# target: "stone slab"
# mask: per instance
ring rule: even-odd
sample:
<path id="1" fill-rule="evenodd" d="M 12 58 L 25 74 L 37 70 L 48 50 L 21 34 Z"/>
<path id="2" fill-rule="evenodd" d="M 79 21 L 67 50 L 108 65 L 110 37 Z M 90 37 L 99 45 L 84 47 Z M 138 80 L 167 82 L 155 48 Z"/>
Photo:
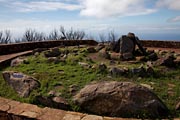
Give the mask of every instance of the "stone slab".
<path id="1" fill-rule="evenodd" d="M 44 113 L 36 119 L 40 120 L 62 120 L 66 113 L 65 111 L 61 110 L 53 109 L 49 108 L 45 107 L 47 108 L 44 108 L 42 112 Z"/>
<path id="2" fill-rule="evenodd" d="M 94 115 L 86 115 L 86 116 L 81 119 L 83 120 L 103 120 L 103 117 Z"/>

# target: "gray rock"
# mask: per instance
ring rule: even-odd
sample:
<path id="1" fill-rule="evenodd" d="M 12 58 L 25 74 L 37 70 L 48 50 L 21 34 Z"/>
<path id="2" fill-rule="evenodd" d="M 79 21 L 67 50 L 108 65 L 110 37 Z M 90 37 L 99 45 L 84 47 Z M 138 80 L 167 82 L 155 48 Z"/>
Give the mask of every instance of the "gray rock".
<path id="1" fill-rule="evenodd" d="M 96 49 L 93 47 L 88 47 L 87 50 L 88 53 L 96 53 Z"/>
<path id="2" fill-rule="evenodd" d="M 112 60 L 110 60 L 109 63 L 111 65 L 115 65 L 116 63 L 116 61 Z"/>
<path id="3" fill-rule="evenodd" d="M 47 61 L 49 63 L 53 63 L 58 64 L 60 61 L 61 60 L 57 57 L 49 57 Z"/>
<path id="4" fill-rule="evenodd" d="M 105 50 L 107 49 L 104 49 L 100 50 L 98 54 L 99 54 L 99 56 L 106 59 L 110 59 L 111 56 L 110 55 L 108 51 Z"/>
<path id="5" fill-rule="evenodd" d="M 102 63 L 98 65 L 98 69 L 101 73 L 102 72 L 106 71 L 107 67 L 104 63 Z"/>
<path id="6" fill-rule="evenodd" d="M 32 53 L 34 54 L 38 52 L 39 53 L 43 52 L 44 51 L 48 50 L 48 48 L 37 48 L 33 50 Z"/>
<path id="7" fill-rule="evenodd" d="M 89 67 L 90 69 L 91 65 L 87 63 L 82 62 L 78 62 L 78 64 L 84 68 L 88 69 Z"/>
<path id="8" fill-rule="evenodd" d="M 163 57 L 156 61 L 156 65 L 158 65 L 170 67 L 175 67 L 176 66 L 175 59 L 174 55 L 168 55 L 164 57 Z"/>
<path id="9" fill-rule="evenodd" d="M 74 85 L 69 86 L 69 90 L 70 94 L 75 95 L 76 91 L 77 93 L 78 86 L 74 84 Z"/>
<path id="10" fill-rule="evenodd" d="M 120 43 L 120 53 L 124 54 L 123 53 L 131 52 L 132 53 L 134 49 L 135 45 L 132 40 L 128 37 L 124 36 L 122 36 Z"/>
<path id="11" fill-rule="evenodd" d="M 120 42 L 120 51 L 121 57 L 124 61 L 125 60 L 133 59 L 133 53 L 135 49 L 135 43 L 133 42 L 134 41 L 129 38 L 130 37 L 125 36 L 123 36 L 119 39 L 121 39 Z"/>
<path id="12" fill-rule="evenodd" d="M 59 48 L 52 48 L 52 49 L 44 52 L 45 57 L 56 57 L 60 56 L 61 52 L 60 52 Z"/>
<path id="13" fill-rule="evenodd" d="M 40 96 L 36 96 L 35 101 L 37 103 L 41 104 L 41 105 L 54 108 L 66 110 L 70 110 L 70 107 L 68 103 L 64 98 L 60 97 L 49 97 L 38 95 Z"/>
<path id="14" fill-rule="evenodd" d="M 35 52 L 34 55 L 36 57 L 37 57 L 41 54 L 39 52 Z"/>
<path id="15" fill-rule="evenodd" d="M 146 73 L 146 69 L 142 66 L 141 66 L 137 68 L 132 68 L 130 71 L 132 75 L 136 75 L 142 77 L 146 76 L 147 74 Z"/>
<path id="16" fill-rule="evenodd" d="M 158 55 L 154 52 L 150 54 L 147 56 L 148 61 L 149 60 L 152 61 L 156 61 L 158 59 Z"/>
<path id="17" fill-rule="evenodd" d="M 144 62 L 150 61 L 154 61 L 158 60 L 158 55 L 155 53 L 150 53 L 149 55 L 141 57 L 140 61 L 146 61 Z"/>
<path id="18" fill-rule="evenodd" d="M 151 118 L 156 118 L 163 117 L 168 115 L 168 109 L 166 106 L 152 91 L 145 87 L 137 85 L 133 83 L 129 82 L 119 82 L 114 81 L 110 82 L 102 82 L 88 85 L 83 88 L 79 93 L 75 95 L 73 101 L 78 105 L 84 110 L 88 112 L 100 115 L 106 115 L 116 117 L 130 117 Z"/>
<path id="19" fill-rule="evenodd" d="M 125 70 L 125 69 L 113 67 L 114 68 L 111 68 L 109 72 L 110 72 L 111 76 L 118 76 L 125 75 L 128 71 Z"/>
<path id="20" fill-rule="evenodd" d="M 18 58 L 13 59 L 11 62 L 10 66 L 12 67 L 19 66 L 21 64 L 26 63 L 27 59 L 22 57 L 18 57 Z"/>
<path id="21" fill-rule="evenodd" d="M 40 88 L 40 83 L 34 78 L 30 76 L 24 75 L 26 74 L 10 71 L 6 71 L 2 73 L 3 75 L 4 80 L 22 97 L 27 97 L 29 96 L 31 91 L 38 88 L 39 86 Z"/>
<path id="22" fill-rule="evenodd" d="M 155 75 L 155 71 L 154 71 L 153 67 L 149 67 L 149 65 L 146 69 L 146 72 L 147 76 L 151 76 Z"/>
<path id="23" fill-rule="evenodd" d="M 98 45 L 95 49 L 97 50 L 95 51 L 99 51 L 104 48 L 105 48 L 105 45 L 101 43 L 99 44 Z"/>

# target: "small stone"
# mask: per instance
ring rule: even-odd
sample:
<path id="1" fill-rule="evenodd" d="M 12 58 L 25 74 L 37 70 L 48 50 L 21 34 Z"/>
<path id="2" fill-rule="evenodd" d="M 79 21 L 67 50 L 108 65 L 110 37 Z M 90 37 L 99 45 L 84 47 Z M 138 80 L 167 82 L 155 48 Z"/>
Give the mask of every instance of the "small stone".
<path id="1" fill-rule="evenodd" d="M 140 85 L 145 87 L 151 90 L 155 89 L 150 85 L 146 84 L 141 83 L 143 84 L 140 84 Z"/>
<path id="2" fill-rule="evenodd" d="M 56 92 L 52 90 L 48 93 L 48 96 L 55 96 Z"/>
<path id="3" fill-rule="evenodd" d="M 112 68 L 111 68 L 109 72 L 110 72 L 111 76 L 118 76 L 125 75 L 127 71 L 124 69 L 114 67 Z"/>
<path id="4" fill-rule="evenodd" d="M 96 49 L 93 47 L 88 47 L 87 50 L 88 53 L 96 53 Z"/>
<path id="5" fill-rule="evenodd" d="M 103 63 L 102 63 L 98 65 L 98 69 L 102 72 L 106 70 L 107 68 L 107 66 Z"/>
<path id="6" fill-rule="evenodd" d="M 77 87 L 79 86 L 76 85 L 73 85 L 69 86 L 69 92 L 74 95 L 77 91 Z"/>
<path id="7" fill-rule="evenodd" d="M 111 65 L 115 65 L 116 63 L 116 61 L 112 60 L 110 60 L 109 64 Z"/>
<path id="8" fill-rule="evenodd" d="M 82 66 L 82 67 L 87 69 L 91 67 L 92 66 L 87 63 L 82 62 L 78 62 L 78 64 Z"/>
<path id="9" fill-rule="evenodd" d="M 37 57 L 41 54 L 39 52 L 35 52 L 34 55 L 36 57 Z"/>

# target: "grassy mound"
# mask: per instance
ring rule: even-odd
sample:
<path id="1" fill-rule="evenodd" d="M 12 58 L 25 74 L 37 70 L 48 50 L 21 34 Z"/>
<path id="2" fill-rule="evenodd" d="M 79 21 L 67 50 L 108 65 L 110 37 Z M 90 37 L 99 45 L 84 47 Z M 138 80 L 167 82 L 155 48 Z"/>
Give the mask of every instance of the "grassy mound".
<path id="1" fill-rule="evenodd" d="M 35 101 L 35 97 L 39 95 L 48 96 L 48 93 L 52 90 L 58 92 L 60 96 L 66 99 L 69 103 L 74 111 L 81 111 L 78 107 L 73 104 L 72 99 L 73 95 L 86 85 L 92 82 L 103 81 L 110 81 L 114 80 L 119 81 L 129 81 L 134 82 L 138 84 L 147 85 L 151 86 L 153 90 L 161 99 L 167 106 L 171 112 L 173 117 L 180 117 L 180 113 L 175 110 L 175 106 L 179 100 L 180 94 L 180 67 L 174 68 L 167 68 L 162 66 L 158 66 L 154 68 L 155 72 L 155 76 L 145 77 L 140 77 L 135 75 L 119 76 L 113 77 L 109 75 L 108 70 L 104 71 L 99 71 L 98 66 L 101 62 L 105 63 L 109 68 L 114 66 L 119 67 L 125 67 L 129 68 L 138 67 L 142 64 L 146 64 L 141 62 L 122 62 L 115 60 L 115 65 L 110 65 L 109 60 L 99 57 L 97 53 L 88 53 L 86 48 L 69 47 L 67 48 L 60 48 L 60 51 L 68 51 L 67 57 L 62 60 L 63 56 L 58 56 L 59 62 L 48 62 L 48 58 L 44 57 L 44 53 L 43 52 L 38 55 L 32 55 L 27 57 L 28 62 L 20 65 L 16 67 L 8 67 L 0 71 L 0 96 L 23 102 L 31 103 L 41 105 Z M 14 71 L 21 72 L 34 77 L 41 83 L 41 87 L 38 89 L 33 91 L 28 98 L 20 98 L 14 90 L 9 86 L 7 84 L 4 80 L 1 73 L 6 70 L 9 71 Z M 84 67 L 78 63 L 83 62 L 93 67 Z M 72 93 L 71 88 L 75 85 L 75 93 Z"/>

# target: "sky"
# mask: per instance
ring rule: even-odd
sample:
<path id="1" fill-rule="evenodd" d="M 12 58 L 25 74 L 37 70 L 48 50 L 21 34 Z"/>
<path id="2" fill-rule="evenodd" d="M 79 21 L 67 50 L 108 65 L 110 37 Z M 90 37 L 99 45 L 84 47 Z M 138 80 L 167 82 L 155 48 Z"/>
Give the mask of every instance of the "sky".
<path id="1" fill-rule="evenodd" d="M 135 33 L 140 39 L 153 40 L 173 40 L 180 41 L 180 0 L 0 0 L 0 31 L 10 30 L 13 37 L 18 37 L 22 36 L 25 30 L 30 29 L 36 29 L 37 31 L 41 31 L 47 34 L 54 29 L 59 29 L 60 26 L 64 26 L 66 29 L 70 29 L 71 27 L 76 30 L 81 30 L 85 31 L 88 35 L 92 36 L 96 36 L 99 34 L 106 34 L 111 31 L 115 32 L 118 36 L 125 35 L 129 32 Z"/>

